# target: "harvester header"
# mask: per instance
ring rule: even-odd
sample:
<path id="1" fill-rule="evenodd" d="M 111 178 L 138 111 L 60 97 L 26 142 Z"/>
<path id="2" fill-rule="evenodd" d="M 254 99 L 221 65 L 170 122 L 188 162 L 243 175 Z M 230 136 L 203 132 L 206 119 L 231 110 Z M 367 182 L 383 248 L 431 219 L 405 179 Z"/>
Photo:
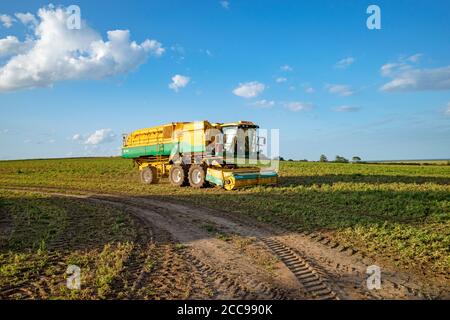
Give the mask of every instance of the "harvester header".
<path id="1" fill-rule="evenodd" d="M 139 168 L 142 182 L 149 184 L 157 183 L 161 178 L 168 177 L 171 184 L 175 186 L 182 186 L 189 185 L 194 188 L 201 188 L 211 184 L 230 190 L 249 185 L 270 184 L 276 184 L 278 177 L 276 171 L 266 171 L 257 165 L 261 155 L 259 147 L 266 143 L 265 139 L 257 136 L 257 125 L 249 121 L 242 121 L 230 123 L 212 123 L 208 121 L 198 121 L 194 122 L 174 122 L 159 126 L 137 130 L 130 134 L 123 137 L 122 157 L 133 159 Z"/>

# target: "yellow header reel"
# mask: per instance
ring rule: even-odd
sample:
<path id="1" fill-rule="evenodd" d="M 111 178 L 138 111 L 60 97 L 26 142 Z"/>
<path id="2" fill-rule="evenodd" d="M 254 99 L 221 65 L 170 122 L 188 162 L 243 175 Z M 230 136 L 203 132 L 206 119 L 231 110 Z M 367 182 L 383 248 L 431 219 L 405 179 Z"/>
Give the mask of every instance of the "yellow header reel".
<path id="1" fill-rule="evenodd" d="M 243 187 L 253 185 L 269 185 L 278 183 L 278 176 L 276 172 L 272 171 L 263 171 L 259 168 L 235 168 L 231 169 L 221 168 L 208 168 L 207 171 L 206 180 L 213 184 L 220 186 L 228 190 L 232 190 Z"/>

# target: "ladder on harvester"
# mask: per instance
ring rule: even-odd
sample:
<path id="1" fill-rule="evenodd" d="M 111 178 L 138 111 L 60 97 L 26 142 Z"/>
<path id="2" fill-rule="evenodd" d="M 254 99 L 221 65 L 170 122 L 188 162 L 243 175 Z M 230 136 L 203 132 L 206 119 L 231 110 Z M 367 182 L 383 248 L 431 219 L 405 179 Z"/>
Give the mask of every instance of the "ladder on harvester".
<path id="1" fill-rule="evenodd" d="M 163 137 L 163 132 L 161 129 L 161 132 L 157 132 L 157 153 L 156 157 L 159 164 L 161 164 L 163 159 L 162 154 L 164 150 Z M 158 179 L 161 179 L 161 177 L 163 174 L 164 167 L 162 166 L 161 165 L 161 170 L 157 170 L 157 175 Z"/>

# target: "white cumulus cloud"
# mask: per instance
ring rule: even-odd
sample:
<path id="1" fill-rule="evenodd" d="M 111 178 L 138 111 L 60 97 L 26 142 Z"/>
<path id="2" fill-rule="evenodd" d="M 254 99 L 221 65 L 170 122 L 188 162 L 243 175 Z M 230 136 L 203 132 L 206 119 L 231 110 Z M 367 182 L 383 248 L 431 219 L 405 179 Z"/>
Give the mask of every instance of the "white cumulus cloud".
<path id="1" fill-rule="evenodd" d="M 293 71 L 293 68 L 291 66 L 287 65 L 284 65 L 280 67 L 280 70 L 283 71 Z"/>
<path id="2" fill-rule="evenodd" d="M 383 76 L 389 76 L 395 71 L 410 69 L 410 66 L 406 65 L 408 64 L 400 63 L 386 63 L 381 67 L 380 71 Z"/>
<path id="3" fill-rule="evenodd" d="M 407 57 L 399 59 L 397 62 L 390 62 L 383 65 L 380 70 L 382 76 L 384 77 L 391 78 L 391 80 L 380 88 L 381 91 L 396 92 L 421 91 L 429 91 L 450 90 L 450 66 L 448 66 L 437 68 L 418 68 L 416 64 L 419 62 L 423 55 L 419 53 Z"/>
<path id="4" fill-rule="evenodd" d="M 329 93 L 338 95 L 339 96 L 350 96 L 354 94 L 354 92 L 351 87 L 347 85 L 335 84 L 331 84 L 326 86 L 328 90 Z"/>
<path id="5" fill-rule="evenodd" d="M 287 81 L 287 78 L 283 77 L 279 77 L 274 80 L 278 83 L 283 83 Z"/>
<path id="6" fill-rule="evenodd" d="M 415 54 L 406 58 L 406 60 L 414 63 L 418 62 L 422 57 L 424 55 L 420 53 L 416 53 L 418 54 Z"/>
<path id="7" fill-rule="evenodd" d="M 97 145 L 105 143 L 112 142 L 116 136 L 112 129 L 100 129 L 95 131 L 95 132 L 88 136 L 84 143 L 88 145 Z"/>
<path id="8" fill-rule="evenodd" d="M 172 82 L 168 85 L 170 86 L 168 87 L 176 92 L 178 92 L 179 89 L 185 87 L 190 82 L 190 78 L 189 77 L 177 74 L 178 75 L 176 75 L 172 77 Z"/>
<path id="9" fill-rule="evenodd" d="M 276 104 L 275 101 L 271 100 L 262 99 L 254 102 L 250 104 L 258 108 L 270 108 L 274 106 Z"/>
<path id="10" fill-rule="evenodd" d="M 355 62 L 355 59 L 352 57 L 349 57 L 342 59 L 335 64 L 335 68 L 342 69 L 348 68 L 351 65 Z"/>
<path id="11" fill-rule="evenodd" d="M 158 41 L 148 39 L 139 44 L 130 40 L 130 32 L 126 30 L 107 31 L 107 40 L 103 40 L 101 36 L 83 21 L 80 31 L 67 29 L 66 22 L 68 16 L 64 8 L 56 8 L 48 6 L 38 10 L 38 24 L 32 28 L 34 33 L 31 40 L 27 40 L 11 46 L 10 51 L 6 51 L 2 55 L 13 55 L 0 69 L 0 91 L 11 91 L 20 89 L 50 86 L 59 81 L 85 79 L 100 79 L 126 73 L 133 70 L 146 61 L 150 55 L 159 56 L 164 53 L 164 49 Z M 17 48 L 29 41 L 26 52 L 17 53 Z M 32 21 L 32 17 L 26 14 L 20 18 L 27 22 Z"/>
<path id="12" fill-rule="evenodd" d="M 73 135 L 72 140 L 75 141 L 79 141 L 83 139 L 81 134 L 77 133 L 78 134 Z"/>
<path id="13" fill-rule="evenodd" d="M 252 98 L 256 97 L 260 94 L 265 90 L 265 85 L 259 82 L 255 81 L 251 81 L 251 82 L 244 83 L 240 83 L 239 86 L 232 91 L 236 96 L 239 96 L 245 98 Z"/>
<path id="14" fill-rule="evenodd" d="M 8 15 L 4 14 L 0 14 L 0 23 L 6 28 L 11 28 L 15 20 L 14 18 Z"/>
<path id="15" fill-rule="evenodd" d="M 293 101 L 295 102 L 289 102 L 285 104 L 288 109 L 295 112 L 301 111 L 310 110 L 314 108 L 314 104 L 310 103 L 302 102 Z"/>
<path id="16" fill-rule="evenodd" d="M 419 69 L 411 67 L 407 65 L 399 64 L 387 64 L 382 66 L 381 71 L 383 76 L 391 78 L 391 81 L 383 85 L 379 90 L 386 91 L 427 91 L 450 90 L 450 66 L 440 68 L 428 69 Z"/>
<path id="17" fill-rule="evenodd" d="M 15 15 L 18 20 L 25 25 L 31 24 L 33 25 L 37 25 L 38 23 L 38 22 L 36 18 L 33 14 L 28 12 L 29 13 L 16 13 Z"/>
<path id="18" fill-rule="evenodd" d="M 18 40 L 18 38 L 14 36 L 7 36 L 6 38 L 0 39 L 0 57 L 6 57 L 10 56 L 24 53 L 28 51 L 33 45 L 33 41 L 29 39 L 26 40 L 22 42 Z"/>

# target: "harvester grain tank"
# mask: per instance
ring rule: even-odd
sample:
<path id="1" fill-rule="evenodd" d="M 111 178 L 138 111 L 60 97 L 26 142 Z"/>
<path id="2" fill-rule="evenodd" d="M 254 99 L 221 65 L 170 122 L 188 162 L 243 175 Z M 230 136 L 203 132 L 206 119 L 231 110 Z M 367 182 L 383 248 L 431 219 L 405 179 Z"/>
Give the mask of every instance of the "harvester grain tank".
<path id="1" fill-rule="evenodd" d="M 171 184 L 175 186 L 184 186 L 189 185 L 194 188 L 201 188 L 211 184 L 230 190 L 249 185 L 270 184 L 276 184 L 278 177 L 274 170 L 264 170 L 257 165 L 260 154 L 259 148 L 261 140 L 265 143 L 265 139 L 257 136 L 258 126 L 248 121 L 241 121 L 233 123 L 211 123 L 207 121 L 198 121 L 196 122 L 175 122 L 159 126 L 137 130 L 130 134 L 123 137 L 122 157 L 133 159 L 139 168 L 142 182 L 149 184 L 158 183 L 161 178 L 168 177 Z"/>

